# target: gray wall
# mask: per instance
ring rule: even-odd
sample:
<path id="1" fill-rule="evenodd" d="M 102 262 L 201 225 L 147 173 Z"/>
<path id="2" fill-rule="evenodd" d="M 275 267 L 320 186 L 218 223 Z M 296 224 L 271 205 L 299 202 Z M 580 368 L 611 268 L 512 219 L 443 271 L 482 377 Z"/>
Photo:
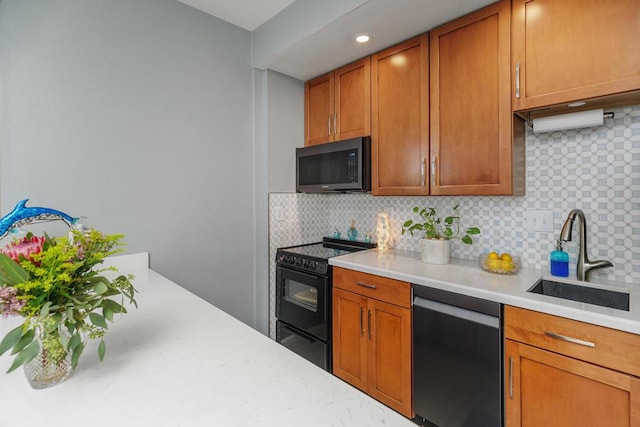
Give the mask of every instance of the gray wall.
<path id="1" fill-rule="evenodd" d="M 269 252 L 268 204 L 268 192 L 278 192 L 295 191 L 295 147 L 303 146 L 304 140 L 303 130 L 304 116 L 304 82 L 295 79 L 270 70 L 254 70 L 254 119 L 256 196 L 255 201 L 256 211 L 255 296 L 256 328 L 266 334 L 268 330 L 269 306 L 269 279 L 271 260 Z"/>
<path id="2" fill-rule="evenodd" d="M 0 138 L 0 209 L 5 215 L 19 199 L 30 197 L 34 205 L 54 207 L 75 215 L 88 216 L 86 223 L 109 233 L 121 232 L 127 235 L 128 252 L 150 251 L 153 268 L 249 324 L 255 325 L 255 195 L 253 129 L 253 73 L 250 64 L 250 33 L 173 0 L 58 0 L 36 1 L 4 0 L 0 1 Z M 167 315 L 186 308 L 168 306 Z M 240 260 L 249 259 L 245 267 Z"/>
<path id="3" fill-rule="evenodd" d="M 268 125 L 267 131 L 268 139 L 268 192 L 294 192 L 296 179 L 295 174 L 295 148 L 304 146 L 304 82 L 288 76 L 272 71 L 267 71 L 268 93 L 267 111 Z"/>

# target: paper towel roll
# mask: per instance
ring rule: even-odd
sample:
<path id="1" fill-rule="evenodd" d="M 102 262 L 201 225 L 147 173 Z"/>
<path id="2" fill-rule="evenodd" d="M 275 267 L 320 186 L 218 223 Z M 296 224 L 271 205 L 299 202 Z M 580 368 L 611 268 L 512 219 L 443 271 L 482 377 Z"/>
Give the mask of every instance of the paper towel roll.
<path id="1" fill-rule="evenodd" d="M 534 133 L 550 132 L 560 130 L 602 126 L 604 121 L 603 109 L 597 109 L 586 111 L 532 119 Z"/>

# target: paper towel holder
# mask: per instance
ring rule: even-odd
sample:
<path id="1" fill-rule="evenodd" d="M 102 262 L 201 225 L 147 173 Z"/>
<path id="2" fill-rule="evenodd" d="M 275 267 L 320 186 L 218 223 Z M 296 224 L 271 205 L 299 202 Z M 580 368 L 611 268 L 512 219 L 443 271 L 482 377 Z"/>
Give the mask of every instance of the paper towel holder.
<path id="1" fill-rule="evenodd" d="M 577 112 L 536 118 L 527 120 L 527 124 L 532 128 L 534 133 L 552 132 L 562 130 L 583 128 L 590 127 L 598 127 L 603 125 L 605 119 L 611 119 L 615 117 L 614 112 L 606 112 L 602 108 L 598 109 Z"/>

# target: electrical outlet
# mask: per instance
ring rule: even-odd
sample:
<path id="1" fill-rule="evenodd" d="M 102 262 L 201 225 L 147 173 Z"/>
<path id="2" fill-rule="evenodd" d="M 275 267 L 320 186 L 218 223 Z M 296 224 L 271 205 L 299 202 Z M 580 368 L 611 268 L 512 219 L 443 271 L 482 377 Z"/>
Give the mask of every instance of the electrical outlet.
<path id="1" fill-rule="evenodd" d="M 549 232 L 553 232 L 553 212 L 549 210 L 527 210 L 527 216 L 528 230 L 531 231 Z"/>

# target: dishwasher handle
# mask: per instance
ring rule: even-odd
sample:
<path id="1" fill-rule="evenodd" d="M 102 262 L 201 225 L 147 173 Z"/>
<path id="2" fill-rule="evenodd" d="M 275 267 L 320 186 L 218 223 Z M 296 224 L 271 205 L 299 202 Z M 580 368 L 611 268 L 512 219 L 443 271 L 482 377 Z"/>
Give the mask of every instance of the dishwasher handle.
<path id="1" fill-rule="evenodd" d="M 419 297 L 420 296 L 414 296 L 413 306 L 441 313 L 458 318 L 487 326 L 496 329 L 500 329 L 500 319 L 497 317 L 451 305 Z"/>

